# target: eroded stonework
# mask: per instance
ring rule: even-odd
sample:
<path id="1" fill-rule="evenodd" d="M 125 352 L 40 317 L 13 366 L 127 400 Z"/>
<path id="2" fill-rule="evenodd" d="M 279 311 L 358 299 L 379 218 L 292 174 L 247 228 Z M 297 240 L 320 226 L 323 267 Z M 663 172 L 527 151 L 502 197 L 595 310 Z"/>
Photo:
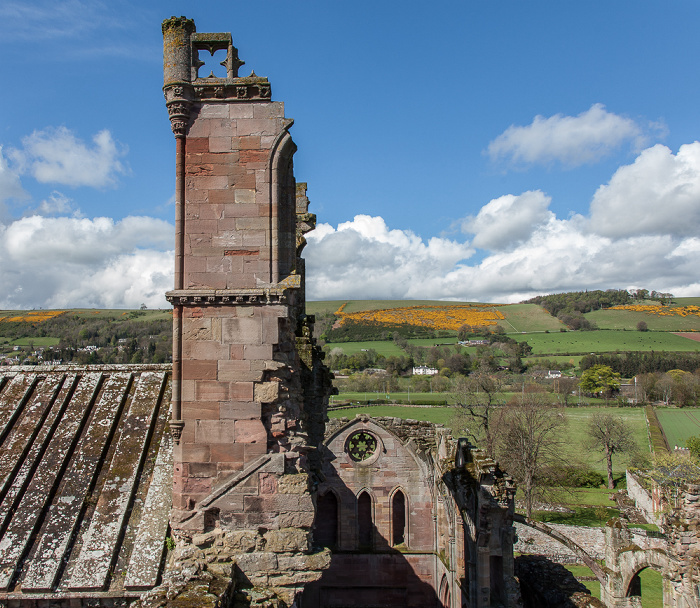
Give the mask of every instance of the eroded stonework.
<path id="1" fill-rule="evenodd" d="M 174 472 L 171 528 L 174 541 L 162 585 L 143 598 L 142 606 L 198 605 L 198 597 L 211 606 L 411 606 L 440 605 L 444 607 L 520 605 L 513 572 L 513 486 L 492 461 L 450 437 L 447 430 L 423 422 L 363 419 L 326 426 L 331 377 L 313 337 L 313 318 L 305 314 L 304 264 L 301 254 L 316 219 L 310 212 L 306 184 L 295 182 L 292 159 L 296 150 L 282 103 L 271 101 L 270 83 L 264 77 L 237 75 L 241 62 L 229 34 L 197 34 L 193 22 L 183 17 L 163 22 L 165 99 L 176 141 L 176 217 L 175 288 L 166 295 L 174 307 L 172 421 Z M 226 78 L 200 75 L 201 54 L 225 49 Z"/>
<path id="2" fill-rule="evenodd" d="M 174 476 L 171 527 L 177 546 L 172 567 L 180 571 L 182 562 L 191 562 L 199 577 L 210 571 L 208 564 L 235 564 L 236 593 L 231 596 L 236 603 L 290 606 L 301 588 L 328 565 L 328 551 L 311 551 L 310 533 L 314 517 L 313 495 L 331 377 L 322 363 L 322 354 L 312 338 L 313 318 L 305 315 L 303 235 L 315 226 L 315 216 L 309 213 L 305 185 L 294 180 L 292 157 L 296 149 L 288 130 L 293 121 L 285 117 L 283 103 L 272 102 L 268 80 L 257 76 L 239 77 L 240 59 L 229 34 L 197 34 L 193 22 L 182 17 L 164 21 L 164 90 L 176 144 L 176 257 L 175 289 L 166 295 L 174 306 L 173 398 Z M 226 78 L 199 77 L 200 54 L 226 50 Z"/>

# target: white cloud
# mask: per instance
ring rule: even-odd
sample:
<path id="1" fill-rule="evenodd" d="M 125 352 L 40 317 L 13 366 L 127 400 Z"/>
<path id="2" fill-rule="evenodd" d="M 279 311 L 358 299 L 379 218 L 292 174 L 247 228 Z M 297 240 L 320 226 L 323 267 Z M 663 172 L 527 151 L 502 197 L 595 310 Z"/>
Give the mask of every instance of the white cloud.
<path id="1" fill-rule="evenodd" d="M 89 146 L 64 126 L 37 131 L 22 139 L 23 150 L 14 150 L 11 154 L 17 165 L 19 171 L 30 173 L 38 182 L 62 184 L 75 187 L 86 186 L 101 188 L 114 185 L 118 175 L 126 172 L 125 166 L 118 160 L 127 152 L 125 148 L 116 144 L 108 130 L 102 130 L 93 137 L 93 145 Z"/>
<path id="2" fill-rule="evenodd" d="M 510 195 L 505 195 L 491 201 L 482 208 L 475 217 L 469 216 L 462 223 L 462 231 L 475 235 L 472 242 L 473 246 L 484 249 L 495 250 L 513 248 L 519 243 L 528 239 L 536 228 L 553 217 L 552 212 L 548 209 L 551 199 L 539 190 L 526 192 L 518 196 Z"/>
<path id="3" fill-rule="evenodd" d="M 26 199 L 29 195 L 22 187 L 19 175 L 10 169 L 2 153 L 2 146 L 0 146 L 0 203 L 12 199 Z"/>
<path id="4" fill-rule="evenodd" d="M 560 163 L 567 166 L 575 166 L 595 162 L 626 142 L 632 142 L 638 149 L 643 143 L 644 139 L 641 127 L 631 119 L 608 112 L 603 104 L 593 104 L 591 108 L 577 116 L 566 116 L 559 114 L 550 117 L 536 116 L 531 124 L 526 126 L 512 125 L 488 145 L 487 152 L 493 161 L 504 160 L 519 165 Z"/>
<path id="5" fill-rule="evenodd" d="M 169 250 L 173 241 L 173 226 L 162 220 L 146 217 L 128 217 L 118 222 L 106 217 L 88 219 L 60 217 L 50 218 L 35 215 L 17 220 L 0 227 L 0 283 L 7 287 L 0 296 L 0 308 L 62 307 L 138 307 L 142 302 L 153 308 L 167 306 L 163 294 L 173 286 L 173 253 Z"/>
<path id="6" fill-rule="evenodd" d="M 382 218 L 359 215 L 353 221 L 340 224 L 336 231 L 327 224 L 322 224 L 313 232 L 308 235 L 309 245 L 306 250 L 308 289 L 315 299 L 330 299 L 356 296 L 360 289 L 364 298 L 417 298 L 424 289 L 423 282 L 433 275 L 441 276 L 450 271 L 459 261 L 473 255 L 473 249 L 467 245 L 440 238 L 432 238 L 426 243 L 411 231 L 389 230 Z"/>
<path id="7" fill-rule="evenodd" d="M 633 164 L 619 168 L 608 185 L 596 192 L 589 217 L 578 215 L 559 220 L 549 208 L 550 198 L 538 191 L 502 196 L 487 203 L 476 216 L 464 219 L 464 227 L 475 235 L 470 244 L 436 238 L 426 243 L 413 233 L 388 229 L 381 217 L 357 216 L 354 221 L 339 225 L 337 230 L 324 224 L 307 239 L 307 292 L 310 299 L 401 299 L 458 299 L 476 301 L 517 301 L 539 294 L 572 290 L 644 287 L 681 295 L 698 295 L 700 254 L 700 143 L 683 145 L 676 156 L 661 145 L 642 151 Z M 473 257 L 473 246 L 488 250 L 482 259 Z"/>
<path id="8" fill-rule="evenodd" d="M 700 228 L 700 142 L 682 145 L 675 156 L 669 148 L 658 144 L 641 152 L 633 164 L 620 167 L 615 173 L 608 184 L 600 187 L 595 194 L 591 206 L 591 229 L 606 236 L 619 237 L 643 234 L 689 236 L 697 234 Z"/>

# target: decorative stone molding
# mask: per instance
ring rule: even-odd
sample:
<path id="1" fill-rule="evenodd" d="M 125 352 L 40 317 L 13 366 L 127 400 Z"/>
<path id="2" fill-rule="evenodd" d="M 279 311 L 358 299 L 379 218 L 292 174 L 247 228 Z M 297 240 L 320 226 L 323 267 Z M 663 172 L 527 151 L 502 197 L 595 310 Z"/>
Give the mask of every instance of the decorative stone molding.
<path id="1" fill-rule="evenodd" d="M 174 290 L 166 293 L 166 299 L 173 305 L 193 305 L 197 306 L 208 305 L 248 305 L 271 304 L 286 304 L 289 300 L 288 287 L 277 287 L 271 288 L 224 290 Z"/>

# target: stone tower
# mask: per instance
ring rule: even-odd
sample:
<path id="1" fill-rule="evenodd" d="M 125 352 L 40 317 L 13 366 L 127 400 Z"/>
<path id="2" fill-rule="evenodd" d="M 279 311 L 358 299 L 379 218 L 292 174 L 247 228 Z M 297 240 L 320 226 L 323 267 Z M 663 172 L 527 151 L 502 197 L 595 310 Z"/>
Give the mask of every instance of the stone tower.
<path id="1" fill-rule="evenodd" d="M 284 104 L 272 101 L 268 78 L 237 75 L 242 62 L 229 34 L 197 33 L 193 20 L 174 17 L 163 22 L 164 50 L 164 93 L 176 144 L 176 214 L 175 287 L 166 296 L 174 306 L 172 419 L 170 425 L 175 442 L 172 530 L 184 535 L 218 530 L 268 530 L 296 526 L 306 530 L 313 521 L 313 503 L 305 481 L 317 462 L 316 448 L 322 439 L 330 377 L 312 338 L 312 318 L 305 315 L 303 260 L 299 257 L 305 243 L 303 234 L 315 226 L 315 217 L 307 212 L 306 185 L 295 183 L 292 161 L 296 148 L 288 131 L 293 122 L 284 116 Z M 212 55 L 224 50 L 225 78 L 198 74 L 202 55 Z M 286 476 L 293 475 L 297 496 L 283 500 L 277 494 L 290 486 Z"/>

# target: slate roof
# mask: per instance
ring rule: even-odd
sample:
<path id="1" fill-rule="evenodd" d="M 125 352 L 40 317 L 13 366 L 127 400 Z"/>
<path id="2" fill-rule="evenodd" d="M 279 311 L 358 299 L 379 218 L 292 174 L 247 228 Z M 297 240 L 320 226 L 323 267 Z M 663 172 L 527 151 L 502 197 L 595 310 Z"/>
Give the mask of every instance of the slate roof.
<path id="1" fill-rule="evenodd" d="M 50 605 L 115 604 L 112 598 L 132 598 L 158 584 L 163 562 L 172 487 L 172 445 L 167 426 L 172 374 L 168 365 L 114 365 L 0 368 L 0 604 L 42 605 L 50 599 Z"/>

